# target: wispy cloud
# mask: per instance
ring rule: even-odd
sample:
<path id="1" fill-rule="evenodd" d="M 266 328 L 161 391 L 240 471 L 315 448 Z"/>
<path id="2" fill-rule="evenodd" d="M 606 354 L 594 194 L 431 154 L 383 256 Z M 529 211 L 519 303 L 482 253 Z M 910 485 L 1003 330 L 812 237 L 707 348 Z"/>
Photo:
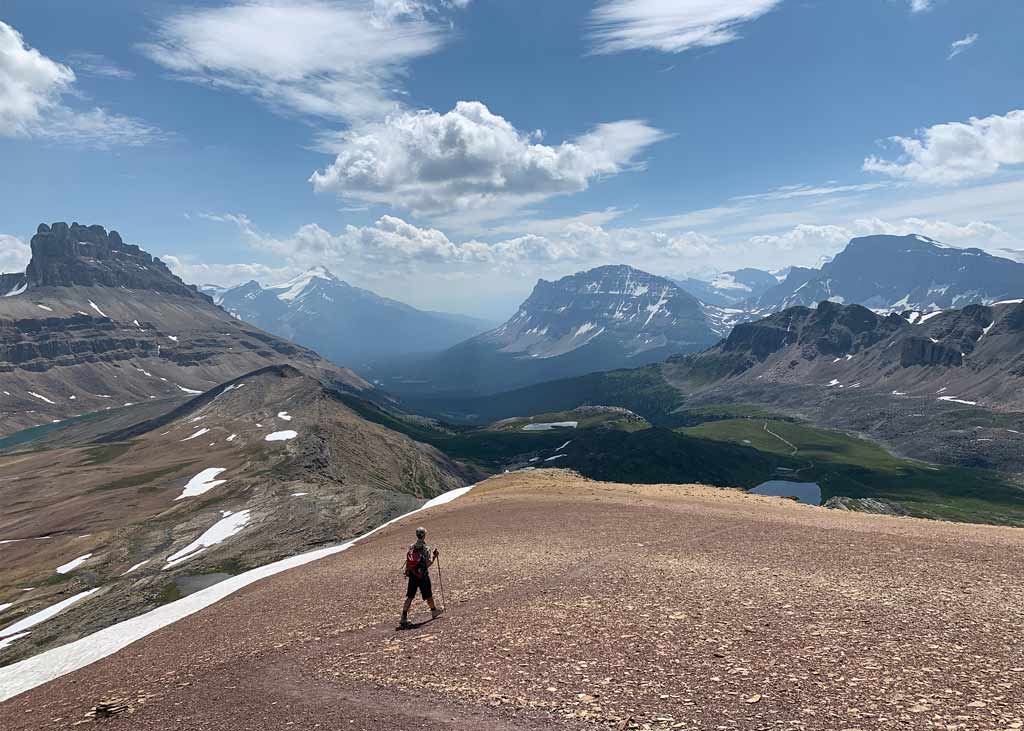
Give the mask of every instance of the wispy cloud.
<path id="1" fill-rule="evenodd" d="M 594 53 L 608 54 L 641 49 L 650 49 L 670 53 L 678 53 L 693 49 L 722 45 L 738 39 L 740 27 L 760 17 L 780 5 L 783 0 L 601 0 L 590 16 L 589 35 Z"/>
<path id="2" fill-rule="evenodd" d="M 975 43 L 979 39 L 979 35 L 976 33 L 971 33 L 963 38 L 952 43 L 950 48 L 950 52 L 947 58 L 948 61 L 961 54 Z"/>
<path id="3" fill-rule="evenodd" d="M 787 200 L 796 198 L 819 197 L 866 192 L 876 190 L 890 186 L 890 183 L 880 182 L 882 183 L 872 183 L 841 185 L 833 183 L 817 186 L 803 184 L 783 186 L 768 192 L 736 196 L 730 199 L 736 201 L 756 201 Z"/>
<path id="4" fill-rule="evenodd" d="M 29 137 L 98 148 L 107 148 L 119 145 L 137 146 L 153 142 L 165 136 L 160 130 L 138 119 L 116 114 L 99 107 L 83 110 L 73 108 L 65 103 L 64 97 L 75 93 L 76 75 L 70 67 L 53 60 L 27 45 L 19 32 L 0 20 L 0 135 L 14 137 Z"/>
<path id="5" fill-rule="evenodd" d="M 933 6 L 933 0 L 909 0 L 911 13 L 919 13 L 931 10 Z"/>
<path id="6" fill-rule="evenodd" d="M 395 90 L 408 62 L 439 50 L 449 33 L 448 27 L 425 9 L 428 3 L 411 0 L 379 0 L 374 4 L 363 0 L 245 0 L 218 7 L 199 7 L 181 11 L 162 20 L 155 39 L 140 46 L 151 59 L 186 80 L 214 85 L 250 94 L 281 112 L 347 121 L 379 118 L 398 109 Z"/>
<path id="7" fill-rule="evenodd" d="M 135 79 L 135 73 L 118 65 L 101 54 L 81 52 L 70 55 L 67 60 L 70 66 L 80 74 L 125 80 L 131 80 Z"/>
<path id="8" fill-rule="evenodd" d="M 939 124 L 919 131 L 916 137 L 894 137 L 890 140 L 902 149 L 902 155 L 894 162 L 870 155 L 864 162 L 862 169 L 917 182 L 933 184 L 952 184 L 993 175 L 1003 167 L 1024 164 L 1024 110 L 1015 110 L 1003 115 L 994 115 L 983 118 L 970 118 L 966 123 L 958 122 Z"/>

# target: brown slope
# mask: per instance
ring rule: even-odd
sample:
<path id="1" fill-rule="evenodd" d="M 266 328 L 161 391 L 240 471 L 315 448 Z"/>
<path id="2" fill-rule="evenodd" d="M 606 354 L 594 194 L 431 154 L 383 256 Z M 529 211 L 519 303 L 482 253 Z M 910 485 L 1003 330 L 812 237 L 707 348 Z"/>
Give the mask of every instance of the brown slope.
<path id="1" fill-rule="evenodd" d="M 499 477 L 458 502 L 388 528 L 347 553 L 265 580 L 200 613 L 163 630 L 112 657 L 0 705 L 0 724 L 6 729 L 68 728 L 104 697 L 124 698 L 135 712 L 111 723 L 111 728 L 267 729 L 272 728 L 438 729 L 671 728 L 704 729 L 1007 729 L 1024 723 L 1020 699 L 1024 686 L 1020 560 L 1024 551 L 1024 535 L 1018 530 L 838 513 L 770 498 L 690 486 L 630 486 L 589 482 L 562 471 L 540 471 Z M 403 634 L 393 630 L 402 583 L 394 568 L 415 522 L 426 522 L 442 552 L 450 616 Z"/>
<path id="2" fill-rule="evenodd" d="M 341 402 L 339 395 L 291 366 L 274 366 L 254 372 L 200 396 L 166 415 L 107 435 L 87 446 L 36 450 L 0 455 L 0 540 L 17 540 L 0 546 L 0 604 L 14 602 L 0 617 L 0 628 L 86 589 L 101 589 L 84 603 L 0 651 L 0 665 L 14 661 L 140 613 L 219 578 L 357 535 L 421 504 L 422 500 L 465 484 L 475 477 L 433 448 L 364 420 Z M 170 568 L 166 559 L 189 544 L 226 515 L 248 510 L 249 521 L 240 533 Z M 186 484 L 206 469 L 224 470 L 213 477 L 224 482 L 201 494 L 179 499 Z M 88 553 L 92 556 L 76 570 L 60 576 L 55 568 Z M 267 442 L 268 434 L 294 431 L 292 440 Z M 125 572 L 145 560 L 146 564 L 125 577 Z"/>

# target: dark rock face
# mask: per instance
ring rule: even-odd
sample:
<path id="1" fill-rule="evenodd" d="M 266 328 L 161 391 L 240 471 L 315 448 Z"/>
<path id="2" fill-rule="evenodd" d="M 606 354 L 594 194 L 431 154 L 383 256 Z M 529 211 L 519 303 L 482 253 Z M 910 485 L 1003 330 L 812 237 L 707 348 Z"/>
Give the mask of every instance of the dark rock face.
<path id="1" fill-rule="evenodd" d="M 116 230 L 108 232 L 100 225 L 84 226 L 59 222 L 51 225 L 41 224 L 31 240 L 32 258 L 26 272 L 29 287 L 105 286 L 154 291 L 188 297 L 209 299 L 194 287 L 186 285 L 168 269 L 165 264 L 134 245 L 124 243 Z"/>
<path id="2" fill-rule="evenodd" d="M 845 306 L 824 300 L 814 309 L 803 307 L 794 307 L 756 322 L 737 325 L 722 346 L 724 352 L 749 352 L 760 362 L 789 345 L 801 345 L 801 356 L 811 361 L 819 355 L 833 356 L 856 353 L 865 350 L 908 324 L 897 315 L 881 316 L 861 306 Z"/>
<path id="3" fill-rule="evenodd" d="M 933 342 L 927 338 L 915 337 L 905 338 L 902 344 L 900 364 L 904 367 L 919 366 L 930 366 L 934 365 L 947 367 L 963 365 L 963 356 L 960 351 L 943 344 Z"/>

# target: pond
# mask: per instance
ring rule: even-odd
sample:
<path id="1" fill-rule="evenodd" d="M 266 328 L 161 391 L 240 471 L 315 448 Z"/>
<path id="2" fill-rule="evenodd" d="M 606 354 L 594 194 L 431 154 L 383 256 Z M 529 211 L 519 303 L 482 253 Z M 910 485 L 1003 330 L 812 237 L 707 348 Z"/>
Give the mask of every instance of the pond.
<path id="1" fill-rule="evenodd" d="M 750 491 L 755 494 L 784 497 L 795 497 L 801 502 L 814 505 L 821 505 L 821 491 L 819 485 L 815 483 L 804 483 L 781 480 L 770 480 L 759 485 Z"/>

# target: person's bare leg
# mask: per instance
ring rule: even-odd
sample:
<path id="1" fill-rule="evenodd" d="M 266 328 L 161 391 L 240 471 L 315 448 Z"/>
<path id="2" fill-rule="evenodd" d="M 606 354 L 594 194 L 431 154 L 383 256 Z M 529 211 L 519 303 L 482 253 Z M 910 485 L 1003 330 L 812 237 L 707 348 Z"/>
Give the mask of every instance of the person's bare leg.
<path id="1" fill-rule="evenodd" d="M 436 606 L 433 598 L 431 597 L 431 598 L 426 600 L 428 606 L 432 611 L 436 610 Z"/>

